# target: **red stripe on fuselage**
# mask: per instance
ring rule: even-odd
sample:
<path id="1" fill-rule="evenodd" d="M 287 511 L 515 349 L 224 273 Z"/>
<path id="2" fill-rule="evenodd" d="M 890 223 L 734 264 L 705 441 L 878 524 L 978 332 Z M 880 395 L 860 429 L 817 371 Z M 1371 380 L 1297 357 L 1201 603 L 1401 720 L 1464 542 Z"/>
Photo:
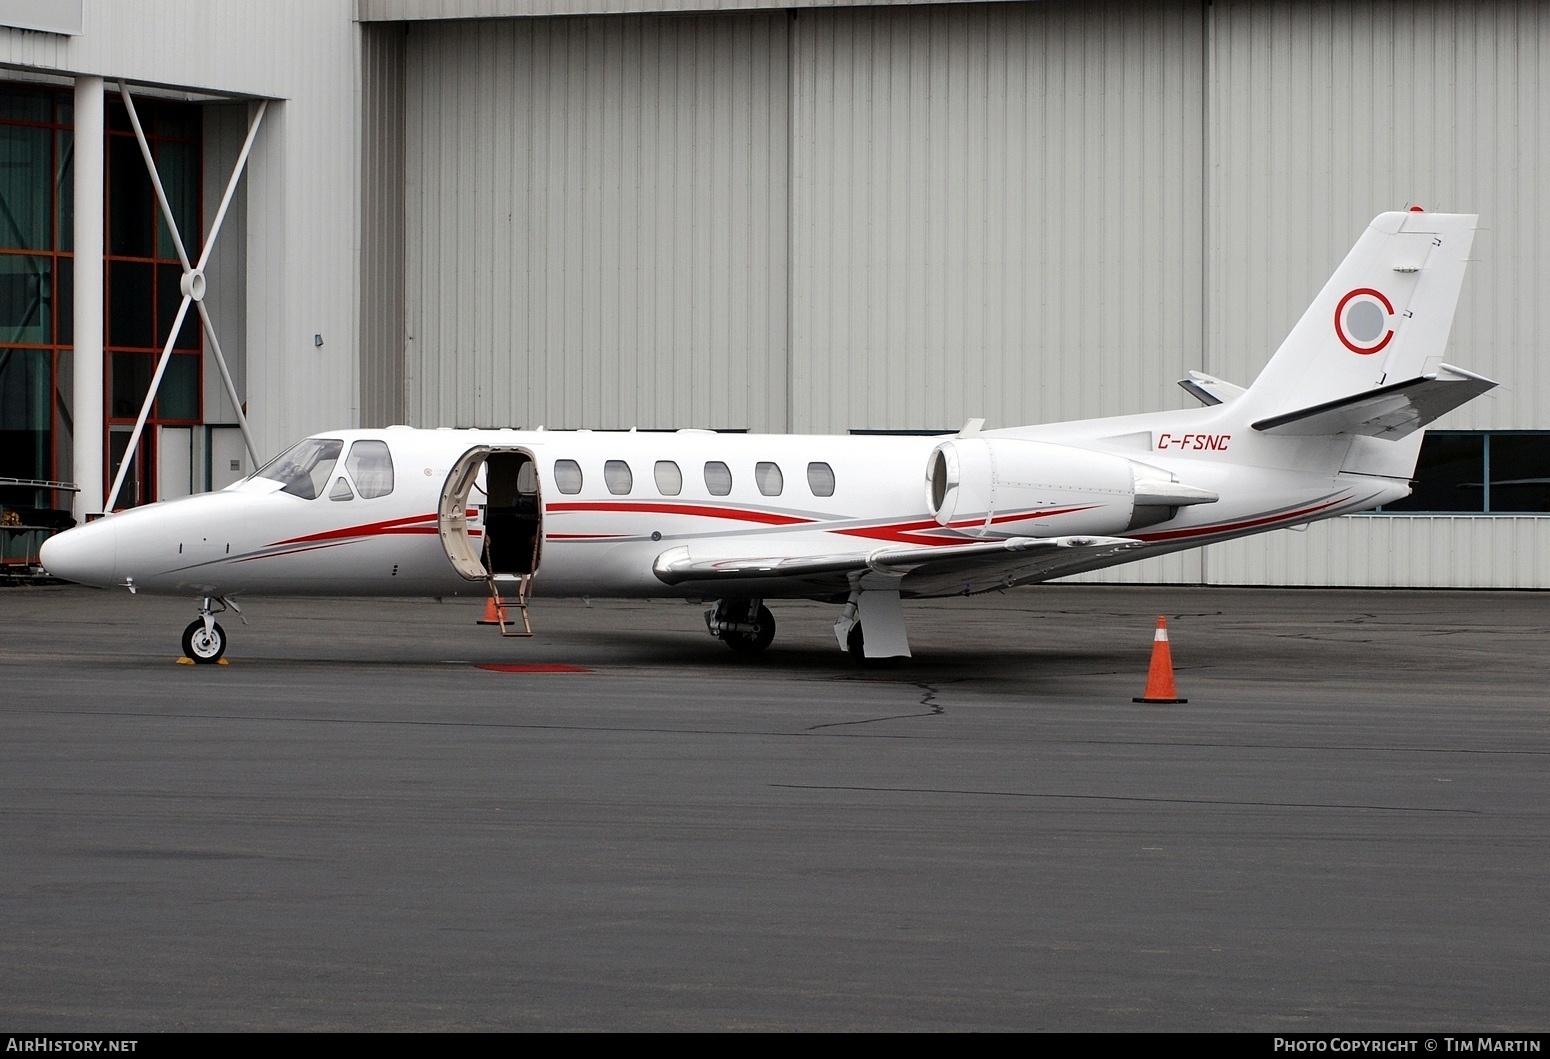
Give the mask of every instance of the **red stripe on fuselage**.
<path id="1" fill-rule="evenodd" d="M 1234 532 L 1283 521 L 1294 523 L 1307 517 L 1340 505 L 1350 500 L 1352 496 L 1348 495 L 1340 498 L 1298 510 L 1230 523 L 1190 528 L 1153 534 L 1133 534 L 1135 538 L 1149 543 Z"/>
<path id="2" fill-rule="evenodd" d="M 396 519 L 330 530 L 275 542 L 269 546 L 274 547 L 315 541 L 336 540 L 352 537 L 388 534 L 437 533 L 436 514 L 423 514 Z M 432 523 L 428 526 L 422 525 L 428 520 Z"/>
<path id="3" fill-rule="evenodd" d="M 666 514 L 727 519 L 767 525 L 799 525 L 815 523 L 813 519 L 754 509 L 724 507 L 712 505 L 622 501 L 562 501 L 545 504 L 545 513 L 597 512 L 621 514 Z"/>

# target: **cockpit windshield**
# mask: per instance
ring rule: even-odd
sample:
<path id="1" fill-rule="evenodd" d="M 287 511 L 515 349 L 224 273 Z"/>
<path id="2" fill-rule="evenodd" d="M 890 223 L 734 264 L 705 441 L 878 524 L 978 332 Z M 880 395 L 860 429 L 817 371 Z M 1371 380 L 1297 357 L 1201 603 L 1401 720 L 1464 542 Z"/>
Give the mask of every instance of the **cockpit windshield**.
<path id="1" fill-rule="evenodd" d="M 342 440 L 309 437 L 267 463 L 254 473 L 254 477 L 281 482 L 284 491 L 304 499 L 315 499 L 324 488 L 343 447 Z"/>

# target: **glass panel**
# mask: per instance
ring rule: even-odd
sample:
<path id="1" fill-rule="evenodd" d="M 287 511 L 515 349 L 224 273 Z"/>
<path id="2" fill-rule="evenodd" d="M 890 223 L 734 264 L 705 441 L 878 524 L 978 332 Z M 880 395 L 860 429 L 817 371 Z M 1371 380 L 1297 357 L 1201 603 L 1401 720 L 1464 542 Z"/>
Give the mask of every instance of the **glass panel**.
<path id="1" fill-rule="evenodd" d="M 315 499 L 327 481 L 343 446 L 342 440 L 310 438 L 304 440 L 260 468 L 253 476 L 283 483 L 283 491 L 305 499 Z"/>
<path id="2" fill-rule="evenodd" d="M 194 144 L 161 141 L 155 148 L 159 174 L 190 261 L 196 261 L 200 253 L 198 213 L 199 201 L 199 148 Z M 161 258 L 176 259 L 177 253 L 168 227 L 157 209 L 157 253 Z"/>
<path id="3" fill-rule="evenodd" d="M 52 259 L 19 254 L 0 254 L 0 342 L 46 343 L 50 341 L 52 320 Z"/>
<path id="4" fill-rule="evenodd" d="M 394 484 L 394 470 L 392 458 L 386 443 L 379 440 L 364 440 L 355 442 L 346 463 L 347 469 L 354 480 L 362 498 L 373 499 L 388 495 L 392 492 Z"/>
<path id="5" fill-rule="evenodd" d="M 45 479 L 50 477 L 51 380 L 50 375 L 51 353 L 43 350 L 0 349 L 0 476 L 25 479 Z"/>
<path id="6" fill-rule="evenodd" d="M 54 134 L 52 129 L 0 125 L 0 248 L 49 249 L 52 241 L 52 199 L 51 190 L 53 175 L 52 144 Z"/>
<path id="7" fill-rule="evenodd" d="M 624 495 L 630 493 L 633 482 L 632 473 L 627 463 L 619 460 L 610 460 L 605 462 L 604 471 L 605 483 L 610 493 L 617 495 Z"/>
<path id="8" fill-rule="evenodd" d="M 199 107 L 189 104 L 170 102 L 159 102 L 155 105 L 154 124 L 157 135 L 194 139 L 200 137 L 202 125 L 202 115 Z"/>
<path id="9" fill-rule="evenodd" d="M 726 496 L 731 492 L 732 484 L 732 477 L 729 467 L 719 460 L 705 463 L 704 472 L 704 477 L 707 490 L 711 495 L 720 496 Z"/>
<path id="10" fill-rule="evenodd" d="M 656 461 L 654 469 L 655 480 L 659 493 L 665 496 L 676 496 L 681 493 L 683 481 L 682 474 L 677 464 L 672 461 Z"/>
<path id="11" fill-rule="evenodd" d="M 53 473 L 46 476 L 53 480 L 72 480 L 74 475 L 73 446 L 73 421 L 70 413 L 73 397 L 74 357 L 69 350 L 56 355 L 54 363 L 54 456 Z M 70 506 L 69 494 L 61 492 L 54 494 L 55 505 Z"/>
<path id="12" fill-rule="evenodd" d="M 155 413 L 160 420 L 179 420 L 198 421 L 200 417 L 199 356 L 195 354 L 173 354 L 158 391 Z"/>
<path id="13" fill-rule="evenodd" d="M 808 464 L 807 473 L 810 489 L 814 496 L 823 497 L 829 497 L 833 495 L 835 490 L 835 477 L 831 467 L 825 462 L 813 462 Z"/>
<path id="14" fill-rule="evenodd" d="M 107 173 L 108 223 L 107 252 L 111 255 L 152 257 L 156 206 L 153 189 L 137 142 L 133 136 L 108 136 L 108 169 Z"/>
<path id="15" fill-rule="evenodd" d="M 352 500 L 354 496 L 345 478 L 340 476 L 335 482 L 329 494 L 330 500 L 339 501 L 345 501 Z"/>
<path id="16" fill-rule="evenodd" d="M 1491 434 L 1490 439 L 1490 510 L 1494 513 L 1530 513 L 1537 514 L 1550 512 L 1550 434 Z"/>
<path id="17" fill-rule="evenodd" d="M 758 462 L 756 466 L 755 476 L 758 489 L 764 496 L 777 496 L 781 494 L 783 487 L 783 476 L 778 466 L 771 462 Z"/>
<path id="18" fill-rule="evenodd" d="M 11 86 L 0 87 L 0 119 L 5 120 L 44 123 L 50 122 L 52 117 L 54 93 Z"/>
<path id="19" fill-rule="evenodd" d="M 132 126 L 129 120 L 128 113 L 122 102 L 118 97 L 118 92 L 113 92 L 106 101 L 105 114 L 105 127 L 110 130 L 128 132 L 132 135 Z M 137 108 L 144 106 L 144 100 L 137 102 Z"/>
<path id="20" fill-rule="evenodd" d="M 581 469 L 577 461 L 566 459 L 556 460 L 554 467 L 554 474 L 558 490 L 564 494 L 573 495 L 578 493 L 582 490 L 583 478 Z"/>
<path id="21" fill-rule="evenodd" d="M 519 468 L 516 483 L 519 496 L 528 497 L 536 496 L 538 492 L 538 480 L 536 466 L 533 462 L 523 462 Z"/>
<path id="22" fill-rule="evenodd" d="M 56 311 L 55 318 L 58 344 L 65 346 L 73 345 L 73 260 L 69 258 L 55 258 L 55 269 Z"/>
<path id="23" fill-rule="evenodd" d="M 153 264 L 139 262 L 109 261 L 108 266 L 107 314 L 108 318 L 108 345 L 120 347 L 161 348 L 155 338 L 153 290 Z"/>
<path id="24" fill-rule="evenodd" d="M 149 448 L 147 436 L 143 432 L 136 450 L 136 456 L 131 461 L 115 504 L 115 511 L 137 506 L 146 502 L 144 483 L 153 479 L 153 472 L 146 467 L 146 458 Z M 107 470 L 110 478 L 116 476 L 125 459 L 132 428 L 126 425 L 110 427 L 110 464 Z"/>
<path id="25" fill-rule="evenodd" d="M 1423 439 L 1412 496 L 1384 507 L 1384 512 L 1446 512 L 1481 513 L 1484 509 L 1484 434 L 1429 432 Z"/>
<path id="26" fill-rule="evenodd" d="M 156 265 L 157 294 L 157 318 L 155 326 L 155 345 L 159 348 L 164 345 L 183 299 L 181 284 L 182 271 L 180 265 Z M 200 334 L 197 309 L 191 302 L 186 313 L 174 349 L 197 349 Z"/>
<path id="27" fill-rule="evenodd" d="M 67 252 L 73 250 L 73 133 L 69 130 L 57 130 L 55 134 L 56 157 L 59 168 L 55 183 L 55 205 L 58 230 L 58 249 Z"/>
<path id="28" fill-rule="evenodd" d="M 137 418 L 154 372 L 156 357 L 146 353 L 116 353 L 109 353 L 111 381 L 109 404 L 111 418 L 132 419 Z"/>

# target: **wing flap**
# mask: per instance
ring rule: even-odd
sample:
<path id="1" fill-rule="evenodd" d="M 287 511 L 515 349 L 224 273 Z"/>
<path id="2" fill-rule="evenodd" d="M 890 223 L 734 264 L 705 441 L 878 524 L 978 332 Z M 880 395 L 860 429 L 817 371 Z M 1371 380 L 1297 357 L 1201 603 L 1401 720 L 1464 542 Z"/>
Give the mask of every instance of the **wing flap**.
<path id="1" fill-rule="evenodd" d="M 658 556 L 652 567 L 657 578 L 672 587 L 700 584 L 710 589 L 720 582 L 789 582 L 788 586 L 835 591 L 847 588 L 854 577 L 881 575 L 901 578 L 901 591 L 908 595 L 986 591 L 1006 584 L 1057 576 L 1067 568 L 1082 568 L 1115 552 L 1143 546 L 1142 542 L 1127 538 L 1091 537 L 1014 538 L 936 547 L 893 547 L 856 552 L 774 556 L 740 555 L 695 555 L 688 546 L 670 549 Z"/>

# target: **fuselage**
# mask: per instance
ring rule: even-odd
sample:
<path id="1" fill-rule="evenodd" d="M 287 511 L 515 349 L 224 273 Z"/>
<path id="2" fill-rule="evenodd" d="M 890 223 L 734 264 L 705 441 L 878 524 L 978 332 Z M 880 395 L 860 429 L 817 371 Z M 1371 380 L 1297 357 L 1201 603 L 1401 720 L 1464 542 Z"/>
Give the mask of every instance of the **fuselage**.
<path id="1" fill-rule="evenodd" d="M 887 547 L 945 548 L 998 536 L 1121 535 L 1146 543 L 1121 561 L 1370 507 L 1407 492 L 1404 482 L 1338 474 L 1340 442 L 1270 440 L 1236 428 L 1220 408 L 1004 430 L 962 437 L 747 435 L 700 432 L 462 430 L 395 428 L 328 432 L 313 437 L 313 450 L 335 453 L 325 469 L 290 485 L 265 469 L 224 490 L 112 514 L 48 541 L 42 558 L 49 571 L 72 581 L 158 593 L 229 597 L 249 594 L 441 596 L 486 593 L 487 585 L 460 574 L 449 559 L 438 505 L 450 474 L 470 448 L 485 446 L 528 453 L 537 472 L 535 503 L 540 516 L 534 595 L 601 597 L 701 596 L 697 588 L 664 584 L 652 564 L 670 548 L 691 548 L 697 556 L 810 556 Z M 976 507 L 966 464 L 962 507 L 947 517 L 933 506 L 929 462 L 943 442 L 979 448 L 996 481 Z M 1216 497 L 1140 518 L 1144 479 L 1180 482 Z M 485 532 L 483 471 L 464 512 L 471 540 Z M 811 594 L 802 585 L 768 581 L 759 590 L 770 598 Z M 1008 469 L 1012 456 L 1034 461 L 1030 470 Z"/>

